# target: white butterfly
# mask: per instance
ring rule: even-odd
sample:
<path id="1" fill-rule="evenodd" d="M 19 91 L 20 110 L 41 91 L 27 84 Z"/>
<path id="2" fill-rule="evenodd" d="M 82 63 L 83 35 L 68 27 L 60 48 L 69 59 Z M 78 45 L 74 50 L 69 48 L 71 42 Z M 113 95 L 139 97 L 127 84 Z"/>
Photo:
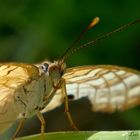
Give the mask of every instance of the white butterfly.
<path id="1" fill-rule="evenodd" d="M 98 38 L 97 39 L 75 49 L 73 49 L 73 46 L 67 49 L 63 56 L 59 60 L 52 63 L 47 61 L 45 61 L 40 64 L 35 65 L 19 63 L 6 63 L 0 64 L 0 134 L 4 133 L 16 120 L 20 120 L 19 126 L 12 139 L 14 139 L 21 127 L 25 119 L 30 117 L 36 114 L 41 122 L 41 131 L 43 134 L 44 130 L 45 121 L 41 113 L 51 110 L 65 102 L 65 110 L 71 125 L 74 129 L 77 129 L 72 120 L 71 116 L 69 112 L 68 101 L 68 97 L 71 97 L 74 101 L 83 97 L 87 97 L 91 103 L 93 111 L 110 112 L 117 110 L 125 110 L 135 106 L 139 104 L 140 96 L 140 72 L 138 71 L 127 68 L 115 66 L 102 65 L 100 66 L 83 66 L 71 68 L 67 68 L 64 62 L 67 57 L 74 52 L 89 45 L 92 45 L 98 41 L 102 39 L 111 35 L 112 33 L 117 32 L 135 23 L 140 22 L 140 20 L 137 20 L 118 29 L 104 35 Z M 99 19 L 97 17 L 87 28 L 86 30 L 97 24 Z"/>

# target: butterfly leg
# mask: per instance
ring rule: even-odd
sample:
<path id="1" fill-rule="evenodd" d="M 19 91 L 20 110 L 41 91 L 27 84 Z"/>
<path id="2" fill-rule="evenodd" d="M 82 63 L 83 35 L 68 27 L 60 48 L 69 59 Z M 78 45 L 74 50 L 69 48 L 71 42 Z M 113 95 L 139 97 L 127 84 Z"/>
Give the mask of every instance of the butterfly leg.
<path id="1" fill-rule="evenodd" d="M 45 130 L 45 123 L 46 125 L 43 115 L 38 111 L 37 110 L 36 114 L 41 123 L 41 133 L 42 137 L 43 137 Z"/>
<path id="2" fill-rule="evenodd" d="M 11 140 L 14 140 L 15 138 L 18 134 L 22 128 L 24 124 L 25 120 L 25 118 L 24 118 L 20 120 L 17 128 L 16 131 L 12 137 Z"/>
<path id="3" fill-rule="evenodd" d="M 62 92 L 64 96 L 65 112 L 66 114 L 69 122 L 71 126 L 74 130 L 79 131 L 79 130 L 76 126 L 72 119 L 71 115 L 69 111 L 68 98 L 67 96 L 66 85 L 64 78 L 62 81 Z"/>

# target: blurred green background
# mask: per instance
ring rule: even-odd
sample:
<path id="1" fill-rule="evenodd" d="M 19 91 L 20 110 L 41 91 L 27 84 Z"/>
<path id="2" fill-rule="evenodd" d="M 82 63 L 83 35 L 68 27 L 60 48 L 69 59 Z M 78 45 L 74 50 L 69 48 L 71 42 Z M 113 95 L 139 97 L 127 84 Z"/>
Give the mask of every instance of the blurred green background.
<path id="1" fill-rule="evenodd" d="M 70 45 L 79 34 L 94 17 L 98 16 L 102 19 L 95 28 L 90 30 L 80 42 L 79 45 L 91 40 L 102 34 L 112 30 L 122 25 L 132 21 L 140 17 L 140 0 L 131 1 L 133 0 L 119 0 L 115 1 L 109 0 L 104 1 L 100 0 L 39 0 L 1 0 L 0 3 L 0 62 L 7 62 L 14 61 L 19 62 L 36 63 L 46 59 L 52 60 L 56 59 L 63 54 L 64 50 Z M 140 70 L 140 62 L 139 58 L 140 50 L 140 25 L 136 25 L 119 33 L 113 35 L 109 38 L 99 42 L 96 46 L 85 49 L 78 52 L 69 58 L 66 65 L 69 67 L 81 65 L 86 65 L 109 64 L 126 66 Z M 140 108 L 138 107 L 122 113 L 117 112 L 113 114 L 93 113 L 90 110 L 89 102 L 85 99 L 79 101 L 70 103 L 70 110 L 75 121 L 80 130 L 117 130 L 136 129 L 140 129 L 140 123 L 139 119 L 140 115 Z M 47 118 L 46 131 L 58 131 L 71 130 L 71 129 L 64 114 L 63 106 L 43 115 Z M 38 133 L 40 130 L 40 124 L 36 117 L 34 117 L 28 120 L 24 128 L 19 135 L 27 135 L 33 133 Z M 14 132 L 13 128 L 5 135 Z"/>

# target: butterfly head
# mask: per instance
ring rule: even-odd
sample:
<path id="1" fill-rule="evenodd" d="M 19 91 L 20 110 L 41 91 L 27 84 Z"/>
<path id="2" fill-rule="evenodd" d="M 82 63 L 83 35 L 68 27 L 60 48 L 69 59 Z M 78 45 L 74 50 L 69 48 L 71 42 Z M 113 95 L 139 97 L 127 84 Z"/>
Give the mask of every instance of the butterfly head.
<path id="1" fill-rule="evenodd" d="M 65 72 L 66 68 L 66 64 L 64 63 L 59 62 L 61 61 L 48 62 L 50 61 L 44 61 L 44 63 L 43 61 L 39 67 L 39 70 L 46 75 L 50 77 L 54 84 L 58 84 L 57 83 L 61 78 Z"/>

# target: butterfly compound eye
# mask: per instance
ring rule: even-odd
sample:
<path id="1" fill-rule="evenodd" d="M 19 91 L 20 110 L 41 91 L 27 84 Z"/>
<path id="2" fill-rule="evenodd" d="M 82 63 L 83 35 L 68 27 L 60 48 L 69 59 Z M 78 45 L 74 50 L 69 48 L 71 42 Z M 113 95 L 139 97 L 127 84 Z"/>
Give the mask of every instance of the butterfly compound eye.
<path id="1" fill-rule="evenodd" d="M 41 67 L 44 72 L 47 72 L 49 67 L 49 64 L 45 62 L 45 63 L 42 64 L 42 67 Z"/>

